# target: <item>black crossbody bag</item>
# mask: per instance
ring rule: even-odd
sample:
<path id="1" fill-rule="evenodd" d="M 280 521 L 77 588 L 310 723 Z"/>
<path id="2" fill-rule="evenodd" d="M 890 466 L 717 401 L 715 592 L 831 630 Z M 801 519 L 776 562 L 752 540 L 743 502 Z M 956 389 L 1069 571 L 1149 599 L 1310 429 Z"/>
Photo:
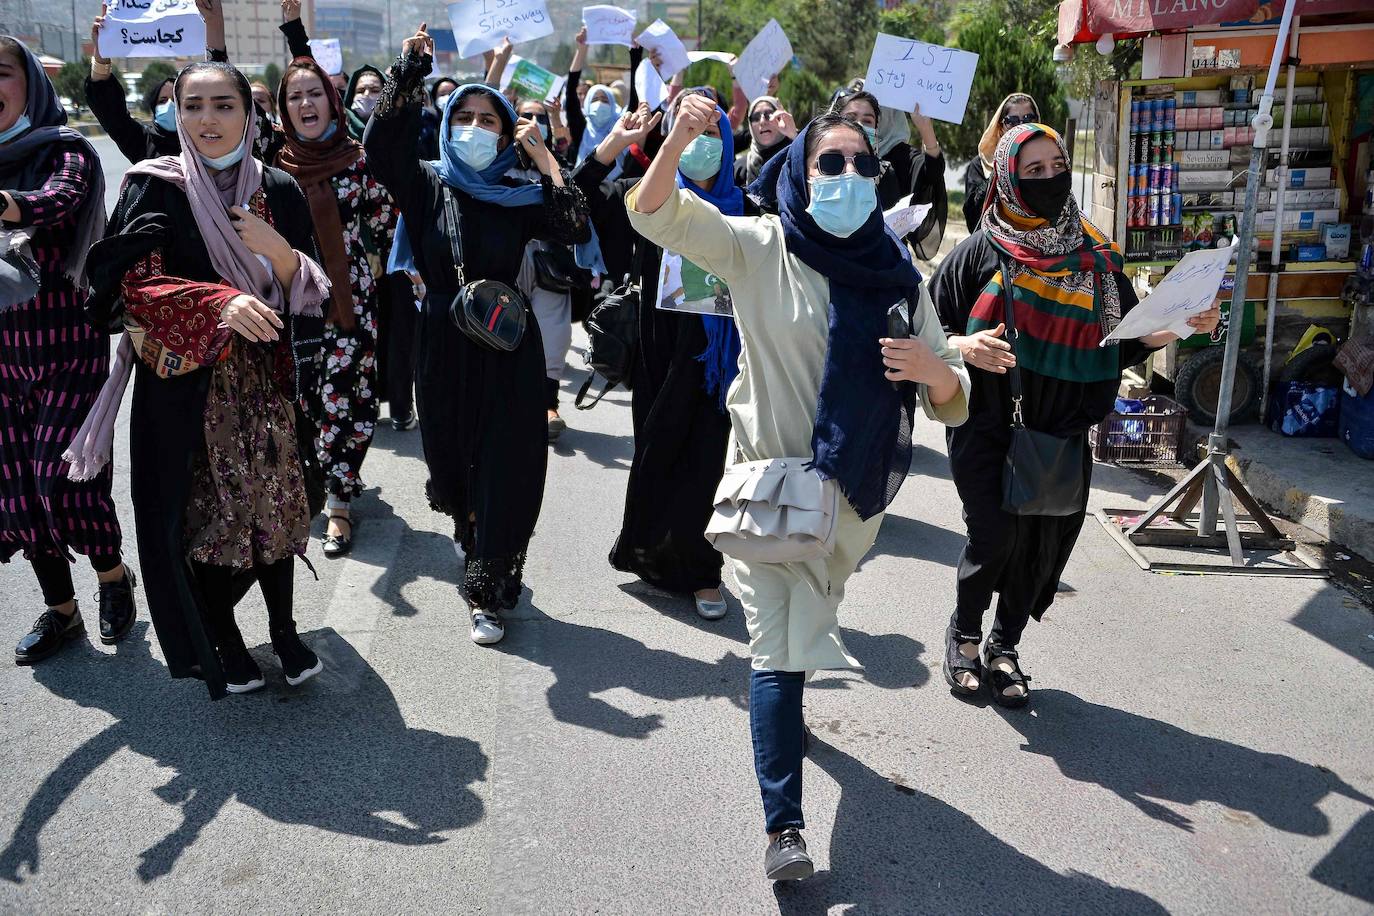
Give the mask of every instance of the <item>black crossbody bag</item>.
<path id="1" fill-rule="evenodd" d="M 1003 470 L 1003 511 L 1020 516 L 1071 516 L 1084 510 L 1084 434 L 1080 433 L 1064 438 L 1027 428 L 1024 424 L 1022 406 L 1024 397 L 1019 362 L 1007 372 L 1012 398 L 1011 439 Z M 1002 267 L 1006 336 L 1015 358 L 1017 337 L 1009 265 L 1004 260 Z"/>
<path id="2" fill-rule="evenodd" d="M 527 319 L 527 304 L 522 293 L 506 284 L 492 280 L 466 281 L 461 229 L 461 217 L 453 191 L 445 185 L 443 189 L 445 210 L 450 228 L 448 234 L 459 290 L 450 304 L 449 315 L 456 327 L 475 343 L 497 351 L 510 352 L 518 347 L 524 335 Z"/>

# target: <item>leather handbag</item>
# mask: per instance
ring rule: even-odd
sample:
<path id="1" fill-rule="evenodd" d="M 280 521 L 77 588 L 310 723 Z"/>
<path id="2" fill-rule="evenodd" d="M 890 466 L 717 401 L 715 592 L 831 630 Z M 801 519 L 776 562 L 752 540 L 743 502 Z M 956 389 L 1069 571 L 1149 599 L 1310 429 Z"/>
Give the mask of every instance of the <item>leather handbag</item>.
<path id="1" fill-rule="evenodd" d="M 532 260 L 535 273 L 535 282 L 538 287 L 547 291 L 558 293 L 566 293 L 581 287 L 589 286 L 591 281 L 591 273 L 577 266 L 575 258 L 570 250 L 563 246 L 552 245 L 534 250 Z"/>
<path id="2" fill-rule="evenodd" d="M 459 288 L 450 305 L 449 314 L 456 327 L 475 343 L 497 351 L 510 352 L 518 348 L 525 332 L 528 308 L 524 296 L 517 290 L 501 282 L 490 280 L 466 281 L 461 234 L 461 218 L 452 190 L 444 186 L 445 206 L 449 228 L 448 235 Z"/>
<path id="3" fill-rule="evenodd" d="M 1011 439 L 1003 470 L 1003 511 L 1019 516 L 1070 516 L 1083 511 L 1085 504 L 1085 437 L 1082 432 L 1064 438 L 1028 428 L 1023 423 L 1023 389 L 1019 365 L 1009 369 L 1008 376 L 1012 397 Z M 1015 325 L 1010 266 L 1004 259 L 1002 266 L 1006 335 L 1015 357 L 1017 331 Z"/>
<path id="4" fill-rule="evenodd" d="M 577 393 L 574 404 L 578 410 L 590 410 L 617 385 L 630 388 L 632 371 L 639 340 L 639 312 L 642 298 L 640 279 L 646 242 L 641 240 L 635 247 L 630 274 L 625 283 L 606 296 L 583 322 L 589 343 L 585 356 L 586 364 L 593 370 Z M 606 380 L 602 390 L 588 403 L 587 396 L 597 375 Z"/>
<path id="5" fill-rule="evenodd" d="M 828 558 L 834 553 L 839 510 L 838 489 L 834 481 L 824 479 L 802 458 L 781 458 L 731 464 L 725 471 L 716 493 L 714 510 L 704 536 L 719 552 L 740 561 L 774 563 L 802 562 Z"/>

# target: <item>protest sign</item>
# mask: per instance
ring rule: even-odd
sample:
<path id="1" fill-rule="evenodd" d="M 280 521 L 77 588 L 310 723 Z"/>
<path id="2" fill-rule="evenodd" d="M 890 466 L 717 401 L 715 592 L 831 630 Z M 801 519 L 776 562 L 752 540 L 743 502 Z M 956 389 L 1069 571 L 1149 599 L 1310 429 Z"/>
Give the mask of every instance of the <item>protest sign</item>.
<path id="1" fill-rule="evenodd" d="M 309 44 L 313 58 L 328 74 L 341 74 L 343 70 L 343 58 L 339 39 L 309 39 Z"/>
<path id="2" fill-rule="evenodd" d="M 507 36 L 514 43 L 534 40 L 552 34 L 554 26 L 544 0 L 459 0 L 448 5 L 447 9 L 460 57 L 471 57 L 498 47 Z"/>
<path id="3" fill-rule="evenodd" d="M 1216 298 L 1228 265 L 1238 249 L 1234 241 L 1231 246 L 1217 249 L 1203 249 L 1187 253 L 1149 294 L 1126 314 L 1115 330 L 1104 338 L 1101 346 L 1117 341 L 1138 338 L 1162 331 L 1170 331 L 1184 339 L 1195 333 L 1186 320 L 1208 309 Z"/>
<path id="4" fill-rule="evenodd" d="M 205 26 L 193 0 L 115 0 L 110 5 L 105 22 L 97 40 L 101 57 L 116 58 L 198 57 L 205 52 Z"/>
<path id="5" fill-rule="evenodd" d="M 582 13 L 583 22 L 587 29 L 587 45 L 617 45 L 630 46 L 633 40 L 636 17 L 634 12 L 610 5 L 596 5 L 583 8 Z"/>
<path id="6" fill-rule="evenodd" d="M 733 302 L 727 285 L 721 278 L 703 269 L 690 260 L 670 251 L 664 251 L 659 278 L 660 299 L 656 307 L 661 310 L 687 312 L 733 318 Z"/>
<path id="7" fill-rule="evenodd" d="M 864 85 L 883 105 L 904 112 L 912 112 L 919 103 L 921 115 L 953 123 L 962 123 L 979 55 L 975 53 L 878 33 Z"/>
<path id="8" fill-rule="evenodd" d="M 648 60 L 643 60 L 635 72 L 634 78 L 637 94 L 641 101 L 649 106 L 650 110 L 657 110 L 664 101 L 666 94 L 666 85 L 655 69 Z"/>
<path id="9" fill-rule="evenodd" d="M 908 195 L 900 201 L 891 209 L 884 211 L 884 220 L 887 225 L 899 239 L 904 239 L 920 227 L 933 207 L 933 204 L 912 204 L 912 195 Z"/>
<path id="10" fill-rule="evenodd" d="M 706 60 L 714 60 L 733 68 L 738 59 L 736 55 L 726 52 L 703 50 L 693 50 L 687 52 L 690 63 L 697 63 Z"/>
<path id="11" fill-rule="evenodd" d="M 777 20 L 773 18 L 747 45 L 733 68 L 735 77 L 750 101 L 767 94 L 768 85 L 772 78 L 781 72 L 793 58 L 793 50 L 787 37 Z"/>
<path id="12" fill-rule="evenodd" d="M 659 18 L 638 37 L 638 42 L 645 51 L 645 57 L 650 58 L 656 50 L 659 56 L 659 61 L 656 68 L 661 79 L 665 81 L 671 80 L 673 76 L 691 64 L 685 47 L 682 42 L 665 22 Z"/>
<path id="13" fill-rule="evenodd" d="M 503 88 L 512 85 L 520 98 L 526 99 L 547 100 L 557 93 L 567 77 L 559 77 L 553 73 L 526 59 L 521 59 L 512 67 L 508 66 L 507 70 L 511 74 L 509 80 L 503 79 Z"/>

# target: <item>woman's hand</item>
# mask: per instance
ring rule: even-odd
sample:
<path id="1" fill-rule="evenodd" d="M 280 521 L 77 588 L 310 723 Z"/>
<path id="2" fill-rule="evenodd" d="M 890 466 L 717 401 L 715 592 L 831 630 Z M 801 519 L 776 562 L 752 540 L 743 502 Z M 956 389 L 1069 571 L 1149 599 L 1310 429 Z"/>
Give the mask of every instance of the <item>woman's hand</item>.
<path id="1" fill-rule="evenodd" d="M 790 140 L 795 139 L 799 132 L 791 113 L 784 109 L 777 109 L 769 119 L 774 129 Z"/>
<path id="2" fill-rule="evenodd" d="M 966 336 L 953 336 L 949 338 L 949 344 L 960 350 L 966 365 L 997 374 L 1004 374 L 1017 364 L 1011 350 L 1011 345 L 1001 338 L 1005 332 L 1005 324 L 1000 323 L 996 328 L 979 332 Z"/>
<path id="3" fill-rule="evenodd" d="M 553 168 L 550 153 L 545 144 L 538 128 L 538 123 L 530 119 L 517 122 L 515 130 L 515 140 L 518 147 L 533 163 L 543 175 L 550 175 Z"/>
<path id="4" fill-rule="evenodd" d="M 270 225 L 242 207 L 231 207 L 229 211 L 231 221 L 240 238 L 251 252 L 267 258 L 271 263 L 274 276 L 285 288 L 289 286 L 299 267 L 297 256 L 289 243 Z"/>
<path id="5" fill-rule="evenodd" d="M 564 126 L 563 117 L 563 110 L 561 100 L 557 95 L 551 100 L 546 100 L 541 103 L 550 119 L 551 126 L 556 129 Z"/>
<path id="6" fill-rule="evenodd" d="M 928 386 L 930 403 L 937 405 L 948 403 L 959 391 L 959 382 L 953 371 L 925 341 L 919 338 L 909 337 L 905 338 L 883 338 L 879 340 L 887 379 L 894 382 L 907 381 Z"/>
<path id="7" fill-rule="evenodd" d="M 402 56 L 433 54 L 434 44 L 433 40 L 427 31 L 427 22 L 422 22 L 414 35 L 404 40 L 401 50 Z"/>
<path id="8" fill-rule="evenodd" d="M 1221 300 L 1219 296 L 1207 310 L 1188 319 L 1187 323 L 1195 332 L 1209 335 L 1213 333 L 1221 321 L 1221 313 L 1220 306 Z"/>
<path id="9" fill-rule="evenodd" d="M 651 115 L 647 103 L 641 103 L 636 111 L 627 111 L 612 129 L 612 136 L 616 138 L 622 149 L 631 145 L 638 144 L 642 146 L 650 132 L 658 126 L 662 119 L 662 112 L 656 112 Z"/>
<path id="10" fill-rule="evenodd" d="M 575 41 L 577 45 L 583 48 L 586 48 L 588 43 L 588 32 L 587 27 L 584 23 L 580 28 L 575 37 Z"/>
<path id="11" fill-rule="evenodd" d="M 674 152 L 674 164 L 681 153 L 692 140 L 704 133 L 709 125 L 716 122 L 718 118 L 716 105 L 713 101 L 703 96 L 694 94 L 686 97 L 680 104 L 670 133 L 664 144 L 664 148 Z"/>
<path id="12" fill-rule="evenodd" d="M 239 294 L 230 299 L 221 312 L 221 323 L 248 340 L 255 342 L 271 342 L 279 339 L 278 331 L 284 327 L 282 320 L 270 307 L 255 297 L 245 294 Z"/>
<path id="13" fill-rule="evenodd" d="M 99 52 L 99 39 L 100 33 L 104 26 L 108 11 L 107 3 L 102 3 L 100 14 L 93 20 L 91 32 L 92 56 L 93 61 L 103 66 L 110 64 L 110 59 L 101 56 Z M 113 76 L 112 72 L 100 78 L 109 79 Z M 97 79 L 96 75 L 92 74 L 92 80 Z"/>
<path id="14" fill-rule="evenodd" d="M 302 4 L 301 0 L 282 0 L 281 7 L 283 22 L 288 22 L 300 19 Z"/>
<path id="15" fill-rule="evenodd" d="M 682 98 L 672 128 L 637 189 L 634 208 L 639 213 L 653 213 L 660 209 L 677 190 L 677 169 L 683 151 L 691 141 L 702 134 L 718 117 L 715 102 L 705 97 L 693 94 Z"/>
<path id="16" fill-rule="evenodd" d="M 514 46 L 508 35 L 503 40 L 501 44 L 496 50 L 495 55 L 495 59 L 508 63 L 514 52 Z"/>

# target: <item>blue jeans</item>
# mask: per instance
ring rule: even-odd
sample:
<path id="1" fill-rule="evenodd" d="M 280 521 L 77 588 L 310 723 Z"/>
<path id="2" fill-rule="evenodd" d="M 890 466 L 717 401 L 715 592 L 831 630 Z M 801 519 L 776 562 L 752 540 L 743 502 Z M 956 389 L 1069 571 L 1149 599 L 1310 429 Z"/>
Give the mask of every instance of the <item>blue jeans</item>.
<path id="1" fill-rule="evenodd" d="M 803 692 L 805 673 L 754 669 L 750 683 L 750 718 L 756 773 L 760 786 L 766 821 L 766 832 L 775 833 L 790 827 L 805 828 L 801 805 L 804 749 Z"/>

